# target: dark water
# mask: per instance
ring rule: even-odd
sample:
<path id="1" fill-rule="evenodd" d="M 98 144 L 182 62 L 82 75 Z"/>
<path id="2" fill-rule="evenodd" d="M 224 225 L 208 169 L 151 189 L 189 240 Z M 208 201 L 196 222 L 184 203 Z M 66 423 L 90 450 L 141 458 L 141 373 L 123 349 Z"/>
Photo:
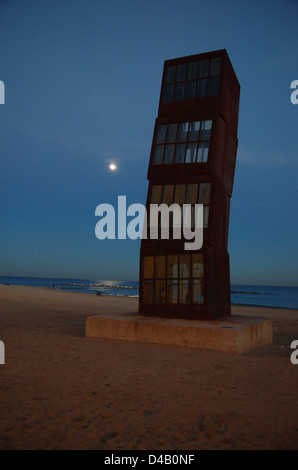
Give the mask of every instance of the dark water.
<path id="1" fill-rule="evenodd" d="M 46 278 L 16 277 L 6 277 L 0 276 L 0 284 L 21 285 L 47 287 L 62 290 L 66 290 L 97 294 L 99 292 L 103 295 L 111 295 L 137 297 L 139 293 L 137 281 L 94 280 L 76 279 Z M 270 286 L 232 285 L 231 286 L 231 303 L 235 305 L 244 305 L 298 309 L 298 287 Z"/>

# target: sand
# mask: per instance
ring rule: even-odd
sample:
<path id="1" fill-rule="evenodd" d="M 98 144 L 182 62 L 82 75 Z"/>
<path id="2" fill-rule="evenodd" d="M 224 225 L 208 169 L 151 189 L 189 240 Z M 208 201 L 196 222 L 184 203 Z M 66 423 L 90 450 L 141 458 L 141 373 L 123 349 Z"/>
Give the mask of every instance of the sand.
<path id="1" fill-rule="evenodd" d="M 298 310 L 289 310 L 233 306 L 232 314 L 273 318 L 274 343 L 239 355 L 219 352 L 84 337 L 86 317 L 103 312 L 128 312 L 137 310 L 137 299 L 58 291 L 45 288 L 0 285 L 0 338 L 5 344 L 5 365 L 0 365 L 0 449 L 36 449 L 173 450 L 238 449 L 298 449 L 298 413 L 297 409 L 298 365 L 293 365 L 290 360 L 292 340 L 298 339 Z"/>

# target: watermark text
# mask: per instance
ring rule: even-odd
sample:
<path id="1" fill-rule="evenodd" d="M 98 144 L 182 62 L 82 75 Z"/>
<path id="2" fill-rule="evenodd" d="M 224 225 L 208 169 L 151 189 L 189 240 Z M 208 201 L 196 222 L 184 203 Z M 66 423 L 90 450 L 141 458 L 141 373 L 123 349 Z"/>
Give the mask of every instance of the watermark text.
<path id="1" fill-rule="evenodd" d="M 0 340 L 0 364 L 5 364 L 5 347 L 4 342 Z"/>
<path id="2" fill-rule="evenodd" d="M 126 202 L 126 196 L 118 196 L 117 227 L 117 239 L 124 239 L 128 238 L 132 240 L 140 239 L 160 239 L 181 239 L 182 235 L 186 241 L 184 245 L 184 250 L 199 250 L 203 244 L 203 204 L 183 204 L 181 207 L 178 203 L 169 205 L 165 204 L 150 204 L 148 214 L 145 206 L 141 204 L 132 204 L 127 207 Z M 116 211 L 112 205 L 104 203 L 97 206 L 94 214 L 100 218 L 95 227 L 95 235 L 99 240 L 110 239 L 116 239 Z M 132 218 L 127 225 L 127 217 L 134 217 Z"/>
<path id="3" fill-rule="evenodd" d="M 298 80 L 293 80 L 290 86 L 291 89 L 294 89 L 294 91 L 292 92 L 290 97 L 291 103 L 295 105 L 298 104 Z"/>
<path id="4" fill-rule="evenodd" d="M 4 82 L 0 80 L 0 104 L 5 104 L 5 87 Z"/>
<path id="5" fill-rule="evenodd" d="M 292 350 L 293 349 L 297 348 L 295 351 L 293 351 L 290 357 L 290 359 L 292 364 L 296 365 L 298 364 L 298 340 L 293 340 L 290 346 Z"/>

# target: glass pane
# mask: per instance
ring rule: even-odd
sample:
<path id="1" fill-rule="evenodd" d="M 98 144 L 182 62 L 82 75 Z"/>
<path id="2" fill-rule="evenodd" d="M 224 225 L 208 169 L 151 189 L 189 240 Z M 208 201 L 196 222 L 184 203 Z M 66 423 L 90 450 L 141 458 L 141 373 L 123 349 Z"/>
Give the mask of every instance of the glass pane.
<path id="1" fill-rule="evenodd" d="M 179 278 L 186 278 L 190 277 L 190 255 L 180 255 L 179 260 Z"/>
<path id="2" fill-rule="evenodd" d="M 191 62 L 193 63 L 189 63 L 188 66 L 187 78 L 188 80 L 192 80 L 196 78 L 197 76 L 198 63 L 196 62 Z"/>
<path id="3" fill-rule="evenodd" d="M 178 278 L 178 256 L 176 255 L 169 255 L 167 258 L 167 277 L 170 278 Z"/>
<path id="4" fill-rule="evenodd" d="M 204 206 L 204 215 L 203 228 L 208 228 L 209 211 L 209 206 Z"/>
<path id="5" fill-rule="evenodd" d="M 199 64 L 199 78 L 203 78 L 208 76 L 209 62 L 209 60 L 204 60 L 206 61 L 201 61 Z"/>
<path id="6" fill-rule="evenodd" d="M 175 80 L 176 66 L 171 66 L 169 67 L 168 67 L 166 75 L 166 83 L 173 83 Z"/>
<path id="7" fill-rule="evenodd" d="M 176 280 L 172 281 L 168 281 L 167 284 L 167 303 L 177 303 L 178 301 L 178 281 Z"/>
<path id="8" fill-rule="evenodd" d="M 186 145 L 184 144 L 180 144 L 176 145 L 175 162 L 176 163 L 184 163 L 184 158 Z"/>
<path id="9" fill-rule="evenodd" d="M 212 124 L 212 120 L 205 120 L 207 121 L 202 121 L 201 128 L 200 140 L 208 140 L 210 139 Z"/>
<path id="10" fill-rule="evenodd" d="M 219 84 L 219 77 L 209 78 L 208 90 L 208 94 L 209 96 L 216 95 L 218 94 Z"/>
<path id="11" fill-rule="evenodd" d="M 164 89 L 164 94 L 163 98 L 164 102 L 168 102 L 172 100 L 173 98 L 174 85 L 166 85 Z"/>
<path id="12" fill-rule="evenodd" d="M 151 200 L 151 204 L 160 204 L 161 198 L 162 189 L 162 185 L 153 185 L 152 188 Z"/>
<path id="13" fill-rule="evenodd" d="M 168 205 L 169 206 L 173 203 L 174 185 L 165 185 L 164 188 L 162 202 Z"/>
<path id="14" fill-rule="evenodd" d="M 190 99 L 195 98 L 196 84 L 196 82 L 194 81 L 189 81 L 191 82 L 186 82 L 185 89 L 185 97 L 186 99 Z"/>
<path id="15" fill-rule="evenodd" d="M 165 148 L 165 152 L 164 159 L 163 163 L 167 164 L 171 164 L 173 162 L 174 150 L 175 146 L 173 145 L 166 145 Z"/>
<path id="16" fill-rule="evenodd" d="M 155 259 L 155 279 L 164 279 L 165 277 L 165 256 L 156 256 Z"/>
<path id="17" fill-rule="evenodd" d="M 210 201 L 210 192 L 211 184 L 209 183 L 201 183 L 200 185 L 199 200 L 199 204 L 208 205 Z"/>
<path id="18" fill-rule="evenodd" d="M 189 134 L 189 140 L 192 141 L 197 141 L 199 140 L 200 122 L 201 121 L 195 121 L 197 122 L 192 122 L 190 123 Z"/>
<path id="19" fill-rule="evenodd" d="M 175 142 L 176 138 L 177 131 L 178 125 L 179 124 L 170 124 L 168 125 L 167 142 L 170 143 Z"/>
<path id="20" fill-rule="evenodd" d="M 165 141 L 165 137 L 166 133 L 167 125 L 159 125 L 157 129 L 156 139 L 156 143 L 164 143 Z"/>
<path id="21" fill-rule="evenodd" d="M 177 72 L 176 81 L 184 81 L 186 76 L 186 64 L 182 64 L 177 66 Z"/>
<path id="22" fill-rule="evenodd" d="M 180 281 L 179 285 L 180 289 L 179 296 L 179 303 L 184 303 L 182 304 L 189 303 L 190 303 L 190 287 L 189 289 L 190 281 L 188 280 L 182 280 L 184 281 Z"/>
<path id="23" fill-rule="evenodd" d="M 197 203 L 198 185 L 199 184 L 188 184 L 187 186 L 186 203 L 189 204 L 195 204 Z"/>
<path id="24" fill-rule="evenodd" d="M 162 145 L 157 145 L 154 150 L 153 161 L 154 164 L 161 164 L 162 162 L 163 152 L 164 146 Z"/>
<path id="25" fill-rule="evenodd" d="M 208 158 L 209 146 L 209 142 L 200 142 L 198 151 L 197 160 L 198 163 L 203 162 L 207 162 Z"/>
<path id="26" fill-rule="evenodd" d="M 203 277 L 203 255 L 201 254 L 196 254 L 192 255 L 192 277 L 196 278 L 201 277 Z"/>
<path id="27" fill-rule="evenodd" d="M 144 281 L 143 286 L 143 302 L 146 303 L 153 303 L 153 281 Z"/>
<path id="28" fill-rule="evenodd" d="M 191 144 L 188 144 L 186 151 L 185 163 L 192 163 L 196 162 L 197 144 L 195 143 Z"/>
<path id="29" fill-rule="evenodd" d="M 163 281 L 157 280 L 159 281 L 155 281 L 155 303 L 165 303 L 165 281 Z"/>
<path id="30" fill-rule="evenodd" d="M 184 98 L 184 83 L 178 83 L 177 85 L 176 83 L 174 98 L 176 100 L 180 100 Z"/>
<path id="31" fill-rule="evenodd" d="M 210 71 L 210 76 L 220 75 L 220 70 L 221 58 L 216 58 L 211 60 Z"/>
<path id="32" fill-rule="evenodd" d="M 204 301 L 203 282 L 204 281 L 198 280 L 193 280 L 193 303 L 203 303 Z"/>
<path id="33" fill-rule="evenodd" d="M 207 79 L 203 79 L 198 81 L 197 92 L 197 97 L 202 97 L 206 96 L 207 92 Z"/>
<path id="34" fill-rule="evenodd" d="M 154 277 L 154 256 L 145 256 L 143 259 L 143 275 L 144 279 L 153 279 Z"/>
<path id="35" fill-rule="evenodd" d="M 186 185 L 184 184 L 177 184 L 175 187 L 175 195 L 174 202 L 180 205 L 183 205 L 185 202 L 185 193 Z"/>
<path id="36" fill-rule="evenodd" d="M 187 122 L 185 123 L 183 123 L 179 124 L 178 133 L 178 140 L 179 142 L 183 142 L 187 141 L 188 130 L 189 128 L 189 123 Z"/>

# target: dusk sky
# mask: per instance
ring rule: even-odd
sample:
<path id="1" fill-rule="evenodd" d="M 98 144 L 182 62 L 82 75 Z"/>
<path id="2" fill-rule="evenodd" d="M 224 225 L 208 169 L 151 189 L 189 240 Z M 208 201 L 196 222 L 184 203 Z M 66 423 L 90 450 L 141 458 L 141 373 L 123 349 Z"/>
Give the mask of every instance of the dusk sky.
<path id="1" fill-rule="evenodd" d="M 229 245 L 231 280 L 232 284 L 297 285 L 297 175 L 298 105 L 291 103 L 291 83 L 298 78 L 297 42 L 298 0 L 208 0 L 150 0 L 0 0 L 0 79 L 5 85 L 5 104 L 0 104 L 0 191 L 1 213 L 0 248 L 0 276 L 60 277 L 99 280 L 138 280 L 140 240 L 98 240 L 95 235 L 95 209 L 101 202 L 116 205 L 118 195 L 127 195 L 127 204 L 138 203 L 145 204 L 148 186 L 147 173 L 155 118 L 157 113 L 164 60 L 226 48 L 241 86 L 238 136 L 239 142 L 230 216 Z M 116 172 L 108 169 L 111 162 L 117 165 Z"/>

